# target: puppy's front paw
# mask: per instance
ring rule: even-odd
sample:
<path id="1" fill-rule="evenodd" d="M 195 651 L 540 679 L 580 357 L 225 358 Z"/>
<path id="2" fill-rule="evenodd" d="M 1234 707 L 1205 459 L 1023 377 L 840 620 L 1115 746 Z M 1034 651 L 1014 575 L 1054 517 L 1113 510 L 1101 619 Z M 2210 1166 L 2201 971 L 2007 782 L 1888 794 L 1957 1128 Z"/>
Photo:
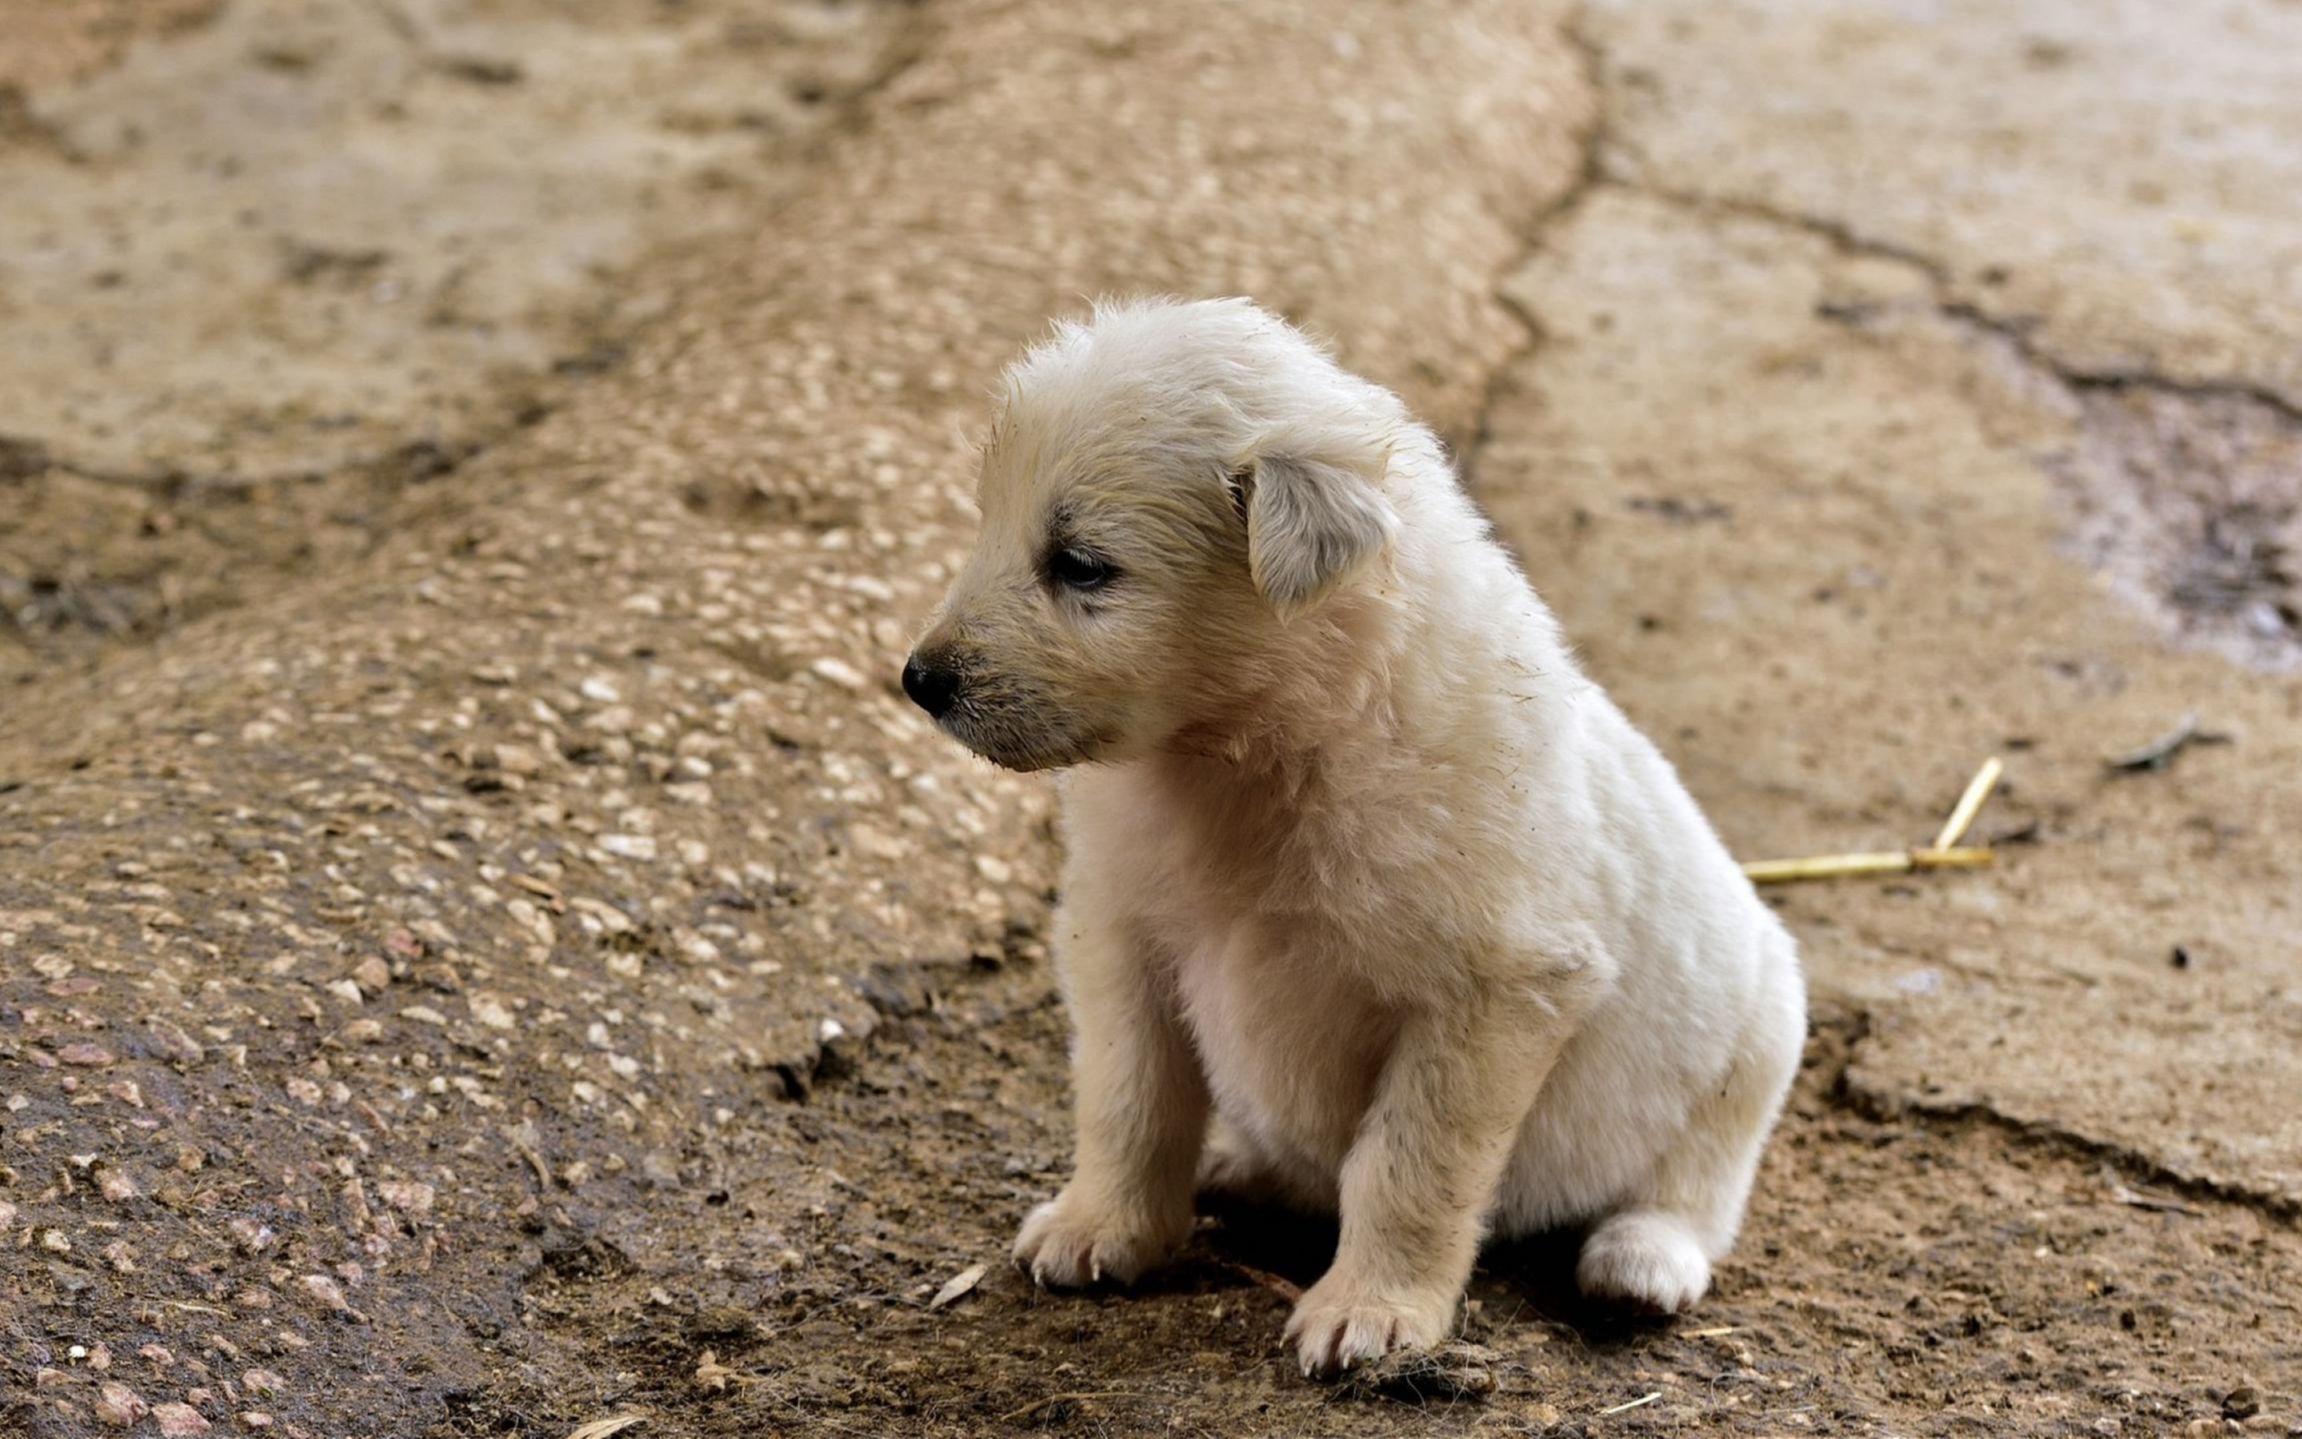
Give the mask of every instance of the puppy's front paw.
<path id="1" fill-rule="evenodd" d="M 1075 1288 L 1107 1280 L 1129 1285 L 1168 1256 L 1179 1245 L 1188 1227 L 1188 1213 L 1178 1222 L 1163 1223 L 1083 1199 L 1069 1187 L 1056 1199 L 1036 1207 L 1021 1227 L 1013 1250 L 1014 1262 L 1042 1287 Z"/>
<path id="2" fill-rule="evenodd" d="M 1457 1295 L 1422 1289 L 1388 1288 L 1333 1269 L 1301 1296 L 1285 1329 L 1285 1338 L 1296 1345 L 1302 1370 L 1308 1376 L 1327 1376 L 1397 1349 L 1427 1347 L 1445 1338 L 1454 1325 Z"/>

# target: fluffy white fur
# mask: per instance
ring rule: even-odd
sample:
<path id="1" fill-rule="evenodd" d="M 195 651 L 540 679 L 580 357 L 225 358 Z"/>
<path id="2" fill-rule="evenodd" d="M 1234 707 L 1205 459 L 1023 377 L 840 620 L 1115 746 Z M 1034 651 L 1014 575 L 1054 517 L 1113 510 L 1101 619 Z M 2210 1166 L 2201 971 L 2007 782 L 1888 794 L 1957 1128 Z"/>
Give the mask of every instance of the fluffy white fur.
<path id="1" fill-rule="evenodd" d="M 1107 304 L 1013 365 L 982 467 L 982 539 L 913 662 L 950 684 L 941 723 L 984 756 L 1016 768 L 1062 767 L 1069 852 L 1057 941 L 1075 1031 L 1076 1174 L 1022 1225 L 1015 1258 L 1047 1285 L 1133 1280 L 1184 1240 L 1198 1182 L 1260 1189 L 1340 1211 L 1340 1249 L 1287 1326 L 1306 1372 L 1331 1370 L 1448 1332 L 1483 1233 L 1588 1224 L 1577 1276 L 1584 1290 L 1664 1312 L 1693 1304 L 1731 1242 L 1804 1037 L 1803 989 L 1793 941 L 1744 879 L 1663 756 L 1577 667 L 1549 614 L 1462 491 L 1440 446 L 1391 393 L 1346 373 L 1299 333 L 1245 301 Z"/>

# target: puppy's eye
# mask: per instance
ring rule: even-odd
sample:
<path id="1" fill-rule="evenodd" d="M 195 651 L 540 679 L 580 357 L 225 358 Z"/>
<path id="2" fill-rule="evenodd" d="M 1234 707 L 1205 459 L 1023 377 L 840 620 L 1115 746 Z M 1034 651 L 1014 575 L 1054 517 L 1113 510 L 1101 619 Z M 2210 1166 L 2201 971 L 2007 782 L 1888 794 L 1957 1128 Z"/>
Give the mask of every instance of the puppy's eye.
<path id="1" fill-rule="evenodd" d="M 1114 571 L 1107 561 L 1089 551 L 1075 547 L 1065 547 L 1053 551 L 1048 560 L 1048 570 L 1051 578 L 1058 584 L 1074 590 L 1094 590 L 1105 586 L 1113 577 Z"/>

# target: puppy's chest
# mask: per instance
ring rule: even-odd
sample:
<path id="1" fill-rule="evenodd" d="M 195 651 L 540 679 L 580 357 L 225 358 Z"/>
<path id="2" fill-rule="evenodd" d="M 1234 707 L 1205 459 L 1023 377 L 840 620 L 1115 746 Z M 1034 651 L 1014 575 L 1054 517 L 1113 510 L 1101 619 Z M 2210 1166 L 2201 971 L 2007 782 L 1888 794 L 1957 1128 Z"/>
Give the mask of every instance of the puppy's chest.
<path id="1" fill-rule="evenodd" d="M 1286 925 L 1245 917 L 1225 923 L 1200 923 L 1171 936 L 1176 994 L 1219 1107 L 1267 1139 L 1309 1158 L 1338 1160 L 1368 1102 L 1397 1028 L 1395 1010 L 1311 935 Z"/>

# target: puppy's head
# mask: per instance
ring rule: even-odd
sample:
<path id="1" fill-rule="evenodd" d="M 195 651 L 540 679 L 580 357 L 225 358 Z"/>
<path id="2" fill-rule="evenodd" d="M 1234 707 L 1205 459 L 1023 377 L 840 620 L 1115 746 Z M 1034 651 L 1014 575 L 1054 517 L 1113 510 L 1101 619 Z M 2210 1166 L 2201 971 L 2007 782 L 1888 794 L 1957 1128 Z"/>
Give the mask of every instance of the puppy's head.
<path id="1" fill-rule="evenodd" d="M 1008 369 L 978 483 L 982 525 L 976 548 L 904 669 L 904 689 L 950 733 L 993 762 L 1025 770 L 1131 757 L 1243 721 L 1304 658 L 1304 613 L 1332 603 L 1388 551 L 1397 520 L 1381 489 L 1393 442 L 1410 421 L 1394 395 L 1345 373 L 1299 332 L 1243 300 L 1104 305 L 1087 324 L 1067 324 Z"/>

